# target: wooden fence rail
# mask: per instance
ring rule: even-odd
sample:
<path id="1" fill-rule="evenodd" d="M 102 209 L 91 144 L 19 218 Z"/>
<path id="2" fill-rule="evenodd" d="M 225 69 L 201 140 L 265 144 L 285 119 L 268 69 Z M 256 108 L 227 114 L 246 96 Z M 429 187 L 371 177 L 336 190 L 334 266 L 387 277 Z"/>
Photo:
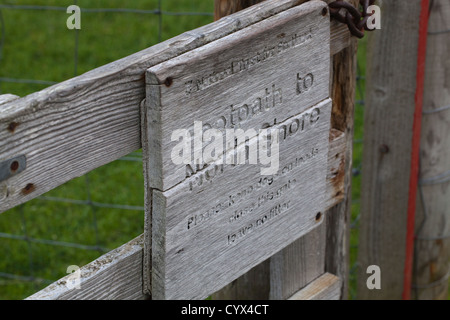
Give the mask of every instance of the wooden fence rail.
<path id="1" fill-rule="evenodd" d="M 140 52 L 23 98 L 6 95 L 0 97 L 0 160 L 4 161 L 21 156 L 26 157 L 26 168 L 19 174 L 14 174 L 7 180 L 0 183 L 0 213 L 30 200 L 94 169 L 118 159 L 142 147 L 140 106 L 145 97 L 145 73 L 151 67 L 229 35 L 307 1 L 291 0 L 265 1 L 208 25 L 188 32 Z M 261 298 L 283 299 L 326 298 L 346 298 L 348 271 L 350 184 L 353 132 L 353 111 L 356 76 L 356 45 L 345 26 L 331 22 L 331 96 L 333 103 L 326 185 L 326 221 L 316 229 L 214 295 L 218 299 Z M 67 288 L 68 275 L 28 299 L 149 299 L 143 282 L 149 267 L 144 264 L 144 234 L 81 268 L 81 290 Z M 258 277 L 261 281 L 247 282 Z"/>

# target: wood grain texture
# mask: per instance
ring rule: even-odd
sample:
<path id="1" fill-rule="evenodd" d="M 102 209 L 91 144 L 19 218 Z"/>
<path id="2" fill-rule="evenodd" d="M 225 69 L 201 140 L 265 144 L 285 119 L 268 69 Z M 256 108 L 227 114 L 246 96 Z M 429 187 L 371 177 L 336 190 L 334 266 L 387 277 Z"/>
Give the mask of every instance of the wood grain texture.
<path id="1" fill-rule="evenodd" d="M 329 157 L 329 166 L 333 167 L 331 179 L 336 181 L 336 184 L 329 184 L 330 190 L 338 204 L 328 210 L 325 214 L 326 220 L 326 247 L 323 255 L 324 261 L 317 260 L 316 268 L 320 270 L 323 262 L 327 272 L 337 275 L 341 280 L 341 299 L 347 299 L 348 295 L 350 232 L 351 192 L 351 175 L 353 148 L 354 102 L 356 83 L 356 40 L 352 39 L 337 53 L 331 59 L 331 96 L 333 100 L 332 127 L 331 136 L 338 134 L 344 145 L 342 153 L 335 158 Z M 292 263 L 284 266 L 286 276 L 282 278 L 278 277 L 279 287 L 299 290 L 306 284 L 301 281 L 294 282 L 291 275 L 296 273 L 315 274 L 306 268 L 302 268 Z M 292 257 L 285 261 L 301 261 L 306 258 L 307 249 L 301 256 L 295 258 L 295 250 L 284 254 Z M 314 248 L 314 244 L 307 239 L 315 235 L 308 235 L 299 240 L 298 246 L 302 246 L 301 242 L 309 243 L 310 248 Z"/>
<path id="2" fill-rule="evenodd" d="M 251 7 L 251 10 L 258 10 L 261 5 L 266 5 L 267 0 L 215 0 L 215 19 L 218 20 L 229 15 L 240 11 L 247 8 Z M 348 30 L 347 26 L 336 21 L 332 21 L 331 24 L 331 55 L 333 55 L 339 52 L 347 47 L 351 44 L 352 39 L 351 35 Z M 299 5 L 310 0 L 292 0 L 290 5 L 293 6 Z M 326 0 L 324 1 L 328 3 L 335 0 Z"/>
<path id="3" fill-rule="evenodd" d="M 262 263 L 214 294 L 212 299 L 223 300 L 235 299 L 240 300 L 256 300 L 285 299 L 295 292 L 304 287 L 324 272 L 325 266 L 326 220 L 322 224 L 286 248 Z M 326 212 L 343 201 L 345 195 L 344 191 L 346 174 L 335 174 L 345 167 L 347 154 L 348 140 L 343 132 L 333 129 L 330 133 L 330 144 L 328 158 L 327 191 Z M 277 273 L 272 268 L 281 272 Z"/>
<path id="4" fill-rule="evenodd" d="M 140 119 L 140 104 L 145 97 L 145 71 L 155 65 L 223 37 L 258 22 L 295 5 L 297 1 L 289 0 L 269 1 L 251 10 L 244 10 L 229 17 L 181 35 L 132 55 L 119 60 L 33 94 L 1 105 L 0 124 L 0 153 L 2 158 L 11 158 L 20 154 L 26 155 L 28 162 L 27 170 L 7 181 L 6 188 L 2 188 L 4 201 L 0 203 L 0 213 L 34 198 L 68 181 L 141 148 Z M 34 185 L 32 189 L 23 189 L 28 185 Z"/>
<path id="5" fill-rule="evenodd" d="M 143 247 L 144 233 L 131 242 L 101 257 L 87 266 L 82 268 L 81 274 L 82 291 L 69 290 L 66 285 L 68 277 L 62 279 L 33 295 L 28 299 L 41 300 L 76 299 L 99 298 L 118 298 L 117 294 L 121 294 L 120 299 L 147 299 L 151 296 L 144 295 L 142 273 L 138 270 L 148 270 L 143 261 L 144 251 Z M 262 300 L 269 300 L 270 280 L 268 275 L 270 271 L 270 258 L 254 268 L 249 272 L 232 282 L 223 289 L 213 295 L 214 299 L 226 300 L 232 297 L 237 300 L 253 299 Z M 329 159 L 335 159 L 345 152 L 346 145 L 343 138 L 343 133 L 331 135 L 335 139 L 330 141 L 330 150 Z M 327 189 L 333 188 L 336 182 L 329 178 L 333 176 L 334 166 L 330 160 L 328 167 Z M 323 229 L 322 225 L 304 237 L 317 244 L 317 236 L 313 235 Z M 334 207 L 340 200 L 328 193 L 330 197 L 326 202 L 328 207 Z M 91 290 L 95 292 L 96 297 L 90 294 Z M 122 279 L 119 284 L 115 283 L 117 279 Z M 113 292 L 110 288 L 115 288 L 118 290 Z M 105 291 L 110 295 L 105 297 Z"/>
<path id="6" fill-rule="evenodd" d="M 327 223 L 327 232 L 326 263 L 325 268 L 326 272 L 336 275 L 341 281 L 341 299 L 346 300 L 348 296 L 350 253 L 350 230 L 352 174 L 353 160 L 354 118 L 357 60 L 357 40 L 353 39 L 350 46 L 346 48 L 334 56 L 332 60 L 332 87 L 331 96 L 333 100 L 332 123 L 332 128 L 344 133 L 343 142 L 345 144 L 343 156 L 335 165 L 336 171 L 334 171 L 336 182 L 341 183 L 342 189 L 335 188 L 335 197 L 342 196 L 342 201 L 336 206 L 332 208 L 326 213 Z"/>
<path id="7" fill-rule="evenodd" d="M 255 267 L 223 288 L 212 295 L 212 300 L 269 300 L 270 288 L 270 258 Z"/>
<path id="8" fill-rule="evenodd" d="M 289 298 L 288 300 L 340 300 L 341 294 L 341 282 L 339 278 L 329 273 L 326 273 L 321 276 L 312 282 L 307 286 Z"/>
<path id="9" fill-rule="evenodd" d="M 422 124 L 420 163 L 420 176 L 419 197 L 416 215 L 416 229 L 413 278 L 411 298 L 422 300 L 439 299 L 446 300 L 448 295 L 448 282 L 450 266 L 450 210 L 450 181 L 439 178 L 433 182 L 435 178 L 444 175 L 450 171 L 450 108 L 444 109 L 450 105 L 450 85 L 448 81 L 450 74 L 450 58 L 448 54 L 450 50 L 450 34 L 440 32 L 450 29 L 450 2 L 442 0 L 435 0 L 431 9 L 429 24 L 424 95 L 424 106 Z"/>
<path id="10" fill-rule="evenodd" d="M 331 245 L 327 240 L 327 230 L 326 221 L 330 218 L 328 217 L 320 227 L 316 228 L 286 248 L 275 255 L 270 260 L 270 277 L 271 281 L 270 292 L 270 298 L 274 300 L 284 300 L 291 296 L 295 292 L 304 287 L 319 276 L 325 271 L 326 251 L 326 247 Z M 347 163 L 346 158 L 348 154 L 347 150 L 348 146 L 348 141 L 344 133 L 333 128 L 330 132 L 330 144 L 328 158 L 327 193 L 329 201 L 326 212 L 344 200 L 345 194 L 346 181 L 345 168 Z"/>
<path id="11" fill-rule="evenodd" d="M 153 190 L 152 211 L 152 296 L 156 299 L 203 299 L 218 290 L 297 239 L 322 223 L 325 200 L 328 153 L 328 145 L 331 108 L 331 100 L 327 99 L 303 113 L 273 127 L 274 130 L 280 130 L 290 123 L 304 118 L 309 119 L 309 114 L 320 114 L 318 121 L 312 125 L 305 124 L 305 129 L 284 139 L 280 137 L 280 166 L 276 174 L 267 177 L 261 176 L 259 166 L 251 165 L 223 165 L 222 172 L 216 174 L 208 183 L 190 188 L 191 180 L 196 181 L 200 172 L 166 192 Z M 250 150 L 258 139 L 254 138 L 249 143 Z"/>
<path id="12" fill-rule="evenodd" d="M 305 287 L 320 276 L 325 272 L 326 225 L 326 218 L 324 223 L 288 246 L 270 258 L 270 300 L 286 300 L 300 289 Z"/>
<path id="13" fill-rule="evenodd" d="M 0 105 L 5 104 L 8 102 L 10 102 L 19 98 L 20 97 L 15 95 L 9 94 L 3 94 L 5 95 L 0 95 Z"/>
<path id="14" fill-rule="evenodd" d="M 184 180 L 186 176 L 186 165 L 174 164 L 172 157 L 172 149 L 180 142 L 171 140 L 171 135 L 178 129 L 190 130 L 193 135 L 196 122 L 201 122 L 202 127 L 218 129 L 224 132 L 228 129 L 257 130 L 271 125 L 275 122 L 280 123 L 329 97 L 329 68 L 328 64 L 329 56 L 329 17 L 322 15 L 325 3 L 315 1 L 290 9 L 228 36 L 149 69 L 147 75 L 147 82 L 149 93 L 147 97 L 148 119 L 152 119 L 148 133 L 150 146 L 149 151 L 150 187 L 165 191 Z M 193 155 L 189 154 L 191 167 L 195 168 L 194 162 L 202 164 L 202 145 L 198 146 L 197 140 L 193 139 Z M 201 158 L 196 158 L 199 151 Z"/>
<path id="15" fill-rule="evenodd" d="M 329 171 L 330 166 L 334 168 L 329 177 L 334 177 L 336 184 L 328 182 L 329 191 L 333 191 L 337 198 L 331 198 L 329 208 L 334 207 L 326 212 L 328 224 L 327 237 L 327 251 L 326 268 L 341 275 L 343 279 L 341 285 L 342 299 L 346 299 L 348 287 L 349 241 L 349 219 L 351 204 L 351 182 L 350 175 L 352 163 L 353 123 L 354 95 L 356 83 L 356 42 L 349 34 L 347 27 L 332 20 L 331 29 L 331 54 L 336 76 L 332 77 L 332 83 L 333 97 L 338 99 L 333 102 L 333 128 L 346 133 L 340 135 L 341 151 L 336 157 L 337 161 L 333 164 L 329 163 Z M 269 296 L 269 292 L 262 293 L 261 290 L 270 290 L 270 286 L 267 286 L 267 281 L 262 282 L 266 285 L 262 287 L 247 281 L 254 278 L 263 279 L 270 270 L 270 261 L 266 261 L 263 265 L 257 267 L 214 296 L 223 299 L 234 299 L 235 294 L 250 299 L 262 296 L 265 297 Z M 278 276 L 277 280 L 282 282 L 276 286 L 283 288 L 292 284 Z M 308 271 L 291 265 L 292 272 L 306 273 Z M 303 242 L 308 243 L 308 234 L 304 238 L 299 240 L 301 248 Z M 305 284 L 301 281 L 297 284 L 299 289 Z M 343 50 L 344 54 L 335 55 Z M 330 141 L 330 153 L 333 148 Z M 270 282 L 274 286 L 274 278 Z M 316 267 L 321 268 L 322 262 Z M 228 14 L 225 10 L 222 16 Z M 307 1 L 300 0 L 299 4 Z M 355 5 L 357 1 L 350 1 Z M 335 169 L 339 167 L 339 174 Z M 333 161 L 330 155 L 329 161 Z M 343 49 L 351 46 L 348 50 Z"/>
<path id="16" fill-rule="evenodd" d="M 143 234 L 123 246 L 108 253 L 91 263 L 81 268 L 80 289 L 68 289 L 67 282 L 73 283 L 73 278 L 69 275 L 52 284 L 46 288 L 27 298 L 27 300 L 142 300 L 150 298 L 143 294 L 142 262 L 143 260 Z"/>
<path id="17" fill-rule="evenodd" d="M 419 28 L 420 0 L 412 0 L 407 2 L 397 1 L 381 1 L 381 9 L 383 13 L 383 28 L 369 35 L 367 70 L 368 78 L 366 84 L 366 109 L 364 127 L 364 142 L 362 184 L 361 210 L 359 248 L 358 299 L 401 299 L 403 290 L 403 276 L 405 260 L 406 229 L 411 158 L 411 146 L 416 87 L 416 78 Z M 369 265 L 378 265 L 382 270 L 381 284 L 382 290 L 369 290 L 366 286 L 367 275 L 366 270 Z"/>

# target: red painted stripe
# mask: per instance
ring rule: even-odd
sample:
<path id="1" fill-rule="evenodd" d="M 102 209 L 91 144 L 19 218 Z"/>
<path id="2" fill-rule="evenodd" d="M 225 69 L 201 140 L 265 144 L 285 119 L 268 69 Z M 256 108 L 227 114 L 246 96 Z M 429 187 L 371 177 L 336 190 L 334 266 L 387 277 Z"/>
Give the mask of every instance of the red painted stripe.
<path id="1" fill-rule="evenodd" d="M 408 213 L 407 220 L 406 258 L 404 269 L 404 287 L 402 296 L 404 300 L 410 300 L 411 296 L 412 273 L 414 250 L 415 218 L 417 193 L 419 174 L 419 159 L 422 115 L 423 105 L 426 55 L 430 0 L 422 0 L 419 30 L 419 44 L 416 82 L 417 84 L 415 98 L 415 109 L 413 129 L 411 171 L 409 189 Z"/>

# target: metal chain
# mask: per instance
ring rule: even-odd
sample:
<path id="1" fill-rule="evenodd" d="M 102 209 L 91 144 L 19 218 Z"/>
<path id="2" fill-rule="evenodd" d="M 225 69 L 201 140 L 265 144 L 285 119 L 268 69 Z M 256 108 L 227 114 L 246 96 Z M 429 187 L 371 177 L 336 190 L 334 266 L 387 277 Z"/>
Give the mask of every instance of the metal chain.
<path id="1" fill-rule="evenodd" d="M 367 23 L 368 19 L 372 16 L 372 13 L 368 14 L 368 7 L 374 4 L 376 0 L 359 0 L 360 4 L 359 8 L 354 7 L 353 5 L 343 0 L 337 0 L 329 4 L 330 12 L 331 17 L 342 23 L 346 23 L 351 33 L 351 34 L 359 38 L 363 38 L 365 33 L 364 31 L 372 31 L 368 28 Z"/>

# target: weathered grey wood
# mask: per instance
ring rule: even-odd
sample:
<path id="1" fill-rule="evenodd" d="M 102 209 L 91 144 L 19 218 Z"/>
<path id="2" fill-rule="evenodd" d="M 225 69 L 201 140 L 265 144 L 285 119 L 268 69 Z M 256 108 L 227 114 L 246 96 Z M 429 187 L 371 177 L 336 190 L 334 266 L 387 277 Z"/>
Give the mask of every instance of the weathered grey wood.
<path id="1" fill-rule="evenodd" d="M 51 285 L 26 299 L 30 300 L 136 300 L 148 299 L 149 297 L 143 294 L 142 262 L 143 258 L 143 234 L 123 246 L 108 253 L 91 263 L 85 266 L 80 269 L 80 289 L 69 289 L 68 282 L 73 284 L 73 276 L 69 275 Z"/>
<path id="2" fill-rule="evenodd" d="M 289 300 L 340 300 L 341 296 L 341 282 L 339 278 L 329 273 L 325 273 L 317 279 L 312 282 L 307 286 L 289 298 Z"/>
<path id="3" fill-rule="evenodd" d="M 332 45 L 332 51 L 333 49 L 334 45 L 333 47 Z M 347 38 L 348 38 L 348 37 L 347 36 Z"/>
<path id="4" fill-rule="evenodd" d="M 0 105 L 5 104 L 8 102 L 10 102 L 19 98 L 20 97 L 15 95 L 9 94 L 2 94 L 4 95 L 0 95 Z"/>
<path id="5" fill-rule="evenodd" d="M 82 291 L 69 290 L 65 284 L 68 278 L 67 276 L 28 298 L 36 300 L 81 299 L 87 299 L 87 292 L 94 290 L 98 296 L 93 298 L 103 298 L 108 299 L 113 296 L 105 297 L 104 293 L 109 291 L 109 294 L 123 294 L 120 298 L 127 299 L 146 299 L 151 297 L 140 293 L 143 291 L 142 276 L 139 270 L 147 270 L 143 264 L 144 248 L 143 250 L 144 233 L 134 240 L 115 250 L 101 257 L 87 266 L 81 269 L 81 277 Z M 225 291 L 221 291 L 214 295 L 214 299 L 227 299 L 231 296 L 238 300 L 251 299 L 265 300 L 269 299 L 269 277 L 264 276 L 269 272 L 269 260 L 252 269 L 252 271 L 241 277 L 227 286 Z M 330 178 L 332 174 L 334 166 L 330 164 L 332 160 L 345 151 L 345 144 L 342 144 L 342 135 L 335 134 L 336 139 L 330 141 L 330 150 L 336 150 L 335 154 L 329 154 L 329 160 L 327 180 L 327 188 L 330 189 L 335 183 Z M 337 204 L 340 200 L 330 195 L 330 198 L 326 201 L 327 207 L 331 207 Z M 251 296 L 244 290 L 244 288 L 259 286 L 258 296 L 255 291 Z M 307 237 L 323 228 L 321 225 L 306 236 Z M 127 280 L 116 284 L 116 279 L 123 279 L 128 276 Z M 115 277 L 111 277 L 110 270 L 114 270 Z M 118 289 L 113 292 L 111 290 L 112 286 Z"/>
<path id="6" fill-rule="evenodd" d="M 349 253 L 351 198 L 351 178 L 353 139 L 353 122 L 354 100 L 356 81 L 356 40 L 348 37 L 346 42 L 339 42 L 341 47 L 332 46 L 332 58 L 331 93 L 333 101 L 332 127 L 338 131 L 331 132 L 331 136 L 337 132 L 344 145 L 341 153 L 336 154 L 336 158 L 329 156 L 329 163 L 333 168 L 331 175 L 333 183 L 329 184 L 329 191 L 335 196 L 334 203 L 340 203 L 325 213 L 327 233 L 326 252 L 322 254 L 325 258 L 325 271 L 338 275 L 341 279 L 341 299 L 347 299 L 349 272 Z M 283 267 L 286 268 L 285 277 L 277 277 L 278 287 L 284 288 L 299 289 L 306 284 L 301 281 L 295 282 L 293 278 L 289 276 L 293 273 L 301 273 L 305 275 L 313 275 L 313 272 L 292 263 Z M 332 43 L 337 43 L 333 40 L 336 33 L 336 21 L 332 21 L 332 27 L 333 31 L 331 35 Z M 349 35 L 346 26 L 338 24 L 342 33 Z M 313 236 L 309 234 L 297 241 L 308 243 L 308 238 Z M 291 258 L 286 261 L 302 261 L 305 257 Z M 352 0 L 348 2 L 356 6 L 358 1 Z M 294 250 L 285 254 L 287 255 L 295 254 Z M 316 268 L 321 269 L 323 264 L 318 264 Z M 271 282 L 273 287 L 275 282 L 272 278 Z M 310 247 L 314 248 L 314 244 L 310 243 Z M 296 277 L 300 280 L 308 278 Z M 331 163 L 334 158 L 335 164 Z M 330 144 L 330 155 L 332 152 Z M 309 251 L 305 250 L 303 254 Z"/>
<path id="7" fill-rule="evenodd" d="M 330 201 L 325 216 L 327 221 L 320 228 L 326 227 L 326 239 L 322 241 L 326 244 L 326 249 L 316 242 L 321 235 L 319 227 L 300 239 L 284 252 L 277 255 L 271 259 L 276 260 L 273 264 L 284 270 L 281 276 L 271 269 L 271 292 L 274 299 L 286 299 L 289 295 L 305 286 L 317 276 L 316 270 L 326 270 L 337 274 L 345 280 L 341 281 L 341 298 L 346 300 L 348 287 L 349 263 L 349 225 L 351 202 L 351 179 L 352 157 L 354 96 L 356 81 L 355 75 L 356 65 L 356 45 L 354 41 L 351 46 L 338 54 L 333 59 L 333 73 L 332 77 L 333 89 L 333 103 L 332 124 L 334 128 L 330 132 L 330 146 L 328 160 L 327 191 Z M 325 249 L 323 252 L 316 252 L 324 259 L 317 258 L 313 264 L 303 262 L 317 250 Z M 296 247 L 304 250 L 292 249 Z"/>
<path id="8" fill-rule="evenodd" d="M 259 0 L 215 0 L 215 16 L 216 20 L 229 15 L 237 12 L 249 7 L 252 6 L 252 10 L 256 10 L 261 5 L 266 5 L 267 1 Z M 336 21 L 331 21 L 331 54 L 332 56 L 349 46 L 351 43 L 352 39 L 351 35 L 348 30 L 347 26 Z M 310 0 L 296 0 L 292 1 L 293 5 L 299 5 Z M 328 3 L 335 0 L 326 0 L 324 1 Z"/>
<path id="9" fill-rule="evenodd" d="M 331 108 L 331 101 L 327 99 L 303 113 L 280 124 L 274 126 L 274 130 L 280 130 L 291 123 L 319 114 L 319 118 L 315 124 L 306 124 L 303 130 L 289 136 L 284 140 L 280 136 L 280 169 L 277 174 L 268 177 L 260 176 L 260 167 L 253 165 L 224 165 L 207 184 L 196 186 L 191 191 L 191 182 L 196 180 L 205 172 L 200 172 L 183 182 L 165 192 L 152 189 L 152 295 L 154 299 L 199 299 L 204 298 L 221 288 L 311 230 L 322 222 L 325 202 L 329 131 Z M 250 150 L 257 139 L 252 139 L 249 144 Z"/>
<path id="10" fill-rule="evenodd" d="M 141 147 L 140 130 L 140 103 L 145 97 L 145 71 L 155 65 L 223 37 L 272 16 L 297 4 L 296 0 L 283 0 L 281 1 L 267 1 L 255 8 L 243 11 L 216 22 L 181 35 L 142 51 L 41 91 L 2 105 L 2 111 L 0 115 L 0 153 L 2 157 L 9 158 L 22 154 L 27 155 L 28 165 L 27 170 L 9 180 L 4 193 L 5 198 L 0 205 L 0 213 L 34 198 L 72 179 L 119 158 Z"/>
<path id="11" fill-rule="evenodd" d="M 356 57 L 354 49 L 334 58 L 337 77 L 333 83 L 334 94 L 339 100 L 333 101 L 337 108 L 333 114 L 335 127 L 349 134 L 346 135 L 336 130 L 330 134 L 330 151 L 328 167 L 329 171 L 327 182 L 328 190 L 327 194 L 336 196 L 330 198 L 330 208 L 341 202 L 339 206 L 327 212 L 327 218 L 331 223 L 328 234 L 328 243 L 327 268 L 339 272 L 345 280 L 341 284 L 342 297 L 346 298 L 348 278 L 349 226 L 348 222 L 349 213 L 351 208 L 349 174 L 345 173 L 351 171 L 351 166 L 353 134 L 353 101 L 356 79 L 354 74 Z M 298 256 L 299 265 L 291 264 L 285 267 L 291 269 L 280 276 L 273 272 L 270 281 L 266 280 L 270 275 L 270 260 L 275 259 L 274 264 L 279 265 L 281 257 L 294 255 L 289 260 L 295 259 L 295 254 L 305 254 L 308 250 L 298 251 L 286 249 L 286 253 L 280 253 L 256 267 L 214 295 L 213 299 L 265 299 L 269 297 L 270 285 L 275 289 L 271 291 L 274 298 L 274 292 L 282 292 L 283 288 L 289 287 L 298 289 L 304 286 L 310 280 L 307 275 L 314 275 L 307 270 L 321 269 L 326 262 L 317 260 L 318 265 L 305 270 L 301 263 L 305 256 Z M 355 48 L 354 41 L 350 40 L 347 27 L 334 21 L 332 25 L 331 40 L 332 38 L 331 52 L 332 56 L 351 45 Z M 301 248 L 315 248 L 317 243 L 313 242 L 321 226 L 298 240 L 292 247 L 297 246 Z M 216 0 L 216 12 L 221 16 L 228 14 L 227 10 L 231 7 L 237 10 L 235 1 L 228 1 Z M 337 29 L 346 41 L 335 41 Z M 305 276 L 296 276 L 300 281 L 295 281 L 291 275 L 299 274 Z M 336 154 L 332 154 L 332 150 L 340 150 Z M 344 69 L 351 66 L 348 70 Z"/>
<path id="12" fill-rule="evenodd" d="M 422 124 L 420 163 L 420 173 L 419 200 L 416 213 L 416 229 L 413 280 L 411 298 L 420 300 L 441 299 L 446 300 L 448 296 L 448 282 L 450 266 L 450 223 L 450 187 L 449 175 L 450 165 L 450 107 L 450 85 L 447 80 L 450 66 L 450 33 L 440 33 L 440 31 L 450 30 L 450 2 L 443 0 L 435 0 L 431 8 L 429 24 L 424 95 L 424 106 Z M 433 181 L 433 179 L 440 176 L 444 177 Z M 445 180 L 445 172 L 449 173 Z"/>
<path id="13" fill-rule="evenodd" d="M 327 240 L 327 227 L 326 223 L 329 218 L 328 216 L 322 224 L 286 248 L 275 255 L 270 260 L 270 297 L 274 300 L 284 300 L 291 296 L 291 295 L 307 285 L 323 273 L 325 269 L 326 253 Z M 343 201 L 345 194 L 345 174 L 348 142 L 344 133 L 333 128 L 330 132 L 330 144 L 328 158 L 327 191 L 328 199 L 326 212 Z M 331 252 L 330 255 L 335 256 Z"/>
<path id="14" fill-rule="evenodd" d="M 186 178 L 186 165 L 175 165 L 171 158 L 172 149 L 178 142 L 171 141 L 171 134 L 178 129 L 194 129 L 194 121 L 200 122 L 205 126 L 223 131 L 227 129 L 258 129 L 286 119 L 302 112 L 312 105 L 329 97 L 329 64 L 324 62 L 329 60 L 329 17 L 322 15 L 325 3 L 313 1 L 289 10 L 209 44 L 149 69 L 147 76 L 147 85 L 154 87 L 148 89 L 147 104 L 149 111 L 148 118 L 152 119 L 148 132 L 150 148 L 149 158 L 150 178 L 150 187 L 165 191 Z M 194 142 L 194 154 L 199 151 Z"/>
<path id="15" fill-rule="evenodd" d="M 286 300 L 300 289 L 306 286 L 312 281 L 322 275 L 325 271 L 326 224 L 326 218 L 323 223 L 318 227 L 314 229 L 278 253 L 271 257 L 270 262 L 270 277 L 271 281 L 270 292 L 270 300 Z"/>
<path id="16" fill-rule="evenodd" d="M 369 35 L 367 70 L 365 119 L 362 185 L 360 230 L 358 264 L 358 299 L 402 299 L 406 245 L 406 227 L 408 208 L 410 169 L 411 165 L 411 147 L 416 87 L 416 78 L 421 0 L 405 1 L 384 1 L 380 3 L 383 14 L 383 28 Z M 369 290 L 366 285 L 367 275 L 366 271 L 369 265 L 378 265 L 381 269 L 381 290 Z"/>
<path id="17" fill-rule="evenodd" d="M 322 274 L 325 267 L 325 249 L 326 239 L 322 238 L 326 233 L 326 220 L 321 225 L 272 257 L 251 270 L 213 295 L 213 299 L 218 300 L 236 299 L 241 300 L 268 300 L 272 293 L 272 299 L 285 299 L 294 292 L 299 290 Z M 330 144 L 328 158 L 326 204 L 327 212 L 332 208 L 341 203 L 344 197 L 345 175 L 339 172 L 345 170 L 348 140 L 343 132 L 333 129 L 330 133 Z M 280 276 L 271 270 L 271 266 L 281 268 L 283 272 Z"/>

